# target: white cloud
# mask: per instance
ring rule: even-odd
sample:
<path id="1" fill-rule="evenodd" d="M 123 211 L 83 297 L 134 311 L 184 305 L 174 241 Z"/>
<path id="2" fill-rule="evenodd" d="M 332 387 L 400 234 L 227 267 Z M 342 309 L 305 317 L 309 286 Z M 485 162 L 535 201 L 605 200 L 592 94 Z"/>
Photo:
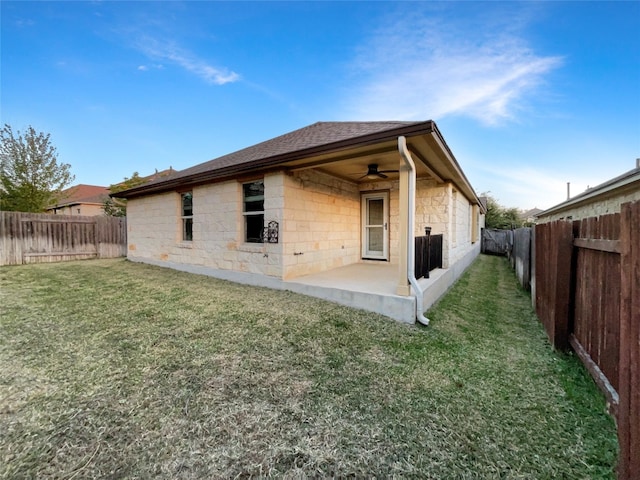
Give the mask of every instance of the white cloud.
<path id="1" fill-rule="evenodd" d="M 164 66 L 161 64 L 153 64 L 149 65 L 139 65 L 136 70 L 143 71 L 148 71 L 152 69 L 157 70 L 163 70 Z"/>
<path id="2" fill-rule="evenodd" d="M 19 28 L 28 27 L 32 27 L 36 25 L 35 21 L 31 19 L 24 19 L 20 18 L 15 20 L 15 26 Z"/>
<path id="3" fill-rule="evenodd" d="M 479 20 L 462 22 L 451 19 L 456 16 L 439 12 L 437 17 L 408 15 L 394 22 L 391 26 L 378 31 L 360 50 L 353 66 L 359 79 L 349 92 L 350 98 L 347 116 L 360 119 L 437 119 L 447 115 L 462 115 L 471 117 L 489 125 L 516 119 L 518 110 L 526 104 L 526 97 L 544 82 L 545 75 L 562 64 L 562 58 L 557 56 L 539 56 L 519 38 L 512 23 L 508 30 L 500 29 L 494 17 L 489 31 Z"/>
<path id="4" fill-rule="evenodd" d="M 516 207 L 527 210 L 535 207 L 544 209 L 549 208 L 565 200 L 567 193 L 567 182 L 570 182 L 570 194 L 574 196 L 586 190 L 589 186 L 593 187 L 603 181 L 591 176 L 580 175 L 573 171 L 546 170 L 527 166 L 511 165 L 507 168 L 494 168 L 487 165 L 478 168 L 474 175 L 477 179 L 473 185 L 479 188 L 478 192 L 489 190 L 499 203 L 506 207 Z M 483 188 L 484 185 L 491 185 L 488 189 Z"/>
<path id="5" fill-rule="evenodd" d="M 145 37 L 137 43 L 138 49 L 148 56 L 154 59 L 168 61 L 183 68 L 201 78 L 210 84 L 222 85 L 240 80 L 240 75 L 232 71 L 211 65 L 191 52 L 182 48 L 171 42 L 161 42 L 155 39 L 149 37 Z"/>

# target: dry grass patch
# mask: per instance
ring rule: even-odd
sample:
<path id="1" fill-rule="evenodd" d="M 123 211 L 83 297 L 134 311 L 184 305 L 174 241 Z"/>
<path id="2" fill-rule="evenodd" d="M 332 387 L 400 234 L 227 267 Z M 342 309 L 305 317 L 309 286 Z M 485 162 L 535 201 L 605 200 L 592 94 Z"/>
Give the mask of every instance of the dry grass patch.
<path id="1" fill-rule="evenodd" d="M 616 453 L 615 428 L 594 385 L 575 358 L 552 352 L 531 309 L 527 294 L 519 290 L 503 259 L 482 257 L 429 315 L 433 325 L 427 329 L 401 325 L 376 315 L 287 292 L 256 288 L 119 260 L 0 268 L 0 475 L 4 478 L 162 478 L 171 479 L 276 477 L 563 478 L 613 478 Z"/>

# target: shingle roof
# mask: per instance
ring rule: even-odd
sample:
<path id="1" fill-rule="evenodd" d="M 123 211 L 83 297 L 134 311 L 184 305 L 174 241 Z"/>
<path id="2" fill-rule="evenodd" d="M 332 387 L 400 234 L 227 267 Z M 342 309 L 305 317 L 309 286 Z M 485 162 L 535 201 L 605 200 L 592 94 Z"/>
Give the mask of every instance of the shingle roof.
<path id="1" fill-rule="evenodd" d="M 170 166 L 169 168 L 161 171 L 156 170 L 154 173 L 143 177 L 139 176 L 138 172 L 135 172 L 132 178 L 128 178 L 121 182 L 111 185 L 116 189 L 119 187 L 124 187 L 127 181 L 129 181 L 134 178 L 140 182 L 140 185 L 161 180 L 165 180 L 169 178 L 173 178 L 178 172 Z M 138 175 L 137 178 L 135 175 Z"/>
<path id="2" fill-rule="evenodd" d="M 596 186 L 588 189 L 581 193 L 569 199 L 539 213 L 536 217 L 540 218 L 568 208 L 573 205 L 592 199 L 600 195 L 616 190 L 639 184 L 640 182 L 640 167 L 637 167 Z"/>
<path id="3" fill-rule="evenodd" d="M 236 171 L 248 167 L 274 165 L 281 161 L 291 160 L 294 155 L 303 156 L 345 147 L 354 146 L 378 139 L 386 133 L 401 134 L 410 134 L 415 127 L 416 133 L 423 133 L 434 128 L 433 122 L 378 121 L 380 122 L 319 122 L 237 151 L 177 172 L 168 179 L 158 179 L 136 188 L 124 192 L 124 196 L 138 194 L 152 189 L 156 191 L 164 184 L 173 185 L 182 180 L 186 182 L 200 178 L 207 173 L 207 179 L 220 173 Z"/>
<path id="4" fill-rule="evenodd" d="M 320 146 L 360 137 L 421 122 L 318 122 L 311 125 L 209 161 L 181 171 L 179 175 L 187 175 L 224 167 L 241 164 Z"/>
<path id="5" fill-rule="evenodd" d="M 525 219 L 528 218 L 533 217 L 542 212 L 543 210 L 536 207 L 532 209 L 526 211 L 521 214 L 521 217 Z"/>
<path id="6" fill-rule="evenodd" d="M 61 193 L 58 201 L 55 206 L 58 207 L 66 205 L 80 204 L 81 203 L 88 204 L 92 203 L 97 204 L 101 204 L 108 198 L 109 190 L 107 187 L 83 184 L 80 184 L 64 190 Z"/>

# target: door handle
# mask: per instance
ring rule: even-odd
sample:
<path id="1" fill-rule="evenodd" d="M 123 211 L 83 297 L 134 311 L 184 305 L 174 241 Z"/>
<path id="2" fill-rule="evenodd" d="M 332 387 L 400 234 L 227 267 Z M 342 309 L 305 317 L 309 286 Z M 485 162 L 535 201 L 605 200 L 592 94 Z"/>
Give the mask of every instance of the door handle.
<path id="1" fill-rule="evenodd" d="M 386 232 L 387 228 L 387 224 L 385 221 L 384 225 L 384 229 Z"/>

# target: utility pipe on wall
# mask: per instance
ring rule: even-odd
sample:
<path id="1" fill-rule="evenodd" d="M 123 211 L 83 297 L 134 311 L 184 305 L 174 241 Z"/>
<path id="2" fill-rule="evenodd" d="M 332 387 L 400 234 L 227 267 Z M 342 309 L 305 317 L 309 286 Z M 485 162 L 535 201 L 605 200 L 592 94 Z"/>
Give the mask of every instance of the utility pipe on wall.
<path id="1" fill-rule="evenodd" d="M 407 276 L 410 283 L 413 288 L 416 301 L 416 320 L 421 324 L 427 326 L 430 322 L 428 318 L 424 316 L 423 299 L 424 292 L 421 289 L 415 276 L 415 242 L 414 238 L 415 210 L 416 178 L 416 172 L 415 165 L 407 148 L 406 143 L 406 138 L 403 136 L 398 136 L 398 148 L 402 158 L 409 170 L 408 207 L 408 224 L 407 247 Z"/>

